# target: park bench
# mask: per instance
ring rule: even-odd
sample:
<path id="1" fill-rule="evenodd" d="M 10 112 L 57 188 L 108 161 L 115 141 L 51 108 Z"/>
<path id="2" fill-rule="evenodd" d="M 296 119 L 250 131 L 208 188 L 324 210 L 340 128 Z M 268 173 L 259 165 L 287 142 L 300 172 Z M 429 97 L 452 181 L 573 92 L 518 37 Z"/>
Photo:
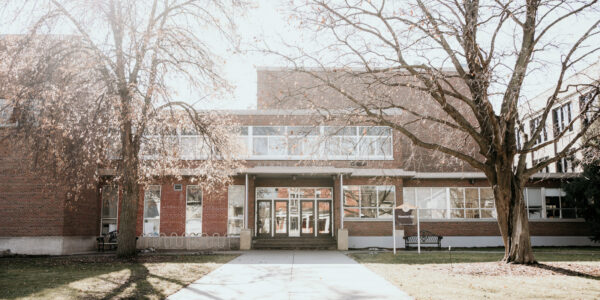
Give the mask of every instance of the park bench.
<path id="1" fill-rule="evenodd" d="M 437 243 L 438 248 L 441 249 L 441 242 L 443 238 L 442 236 L 439 236 L 432 233 L 428 231 L 421 231 L 420 233 L 420 237 L 421 245 L 436 245 Z M 417 245 L 418 243 L 418 236 L 414 235 L 416 236 L 406 236 L 404 237 L 406 249 L 410 249 L 410 245 Z"/>
<path id="2" fill-rule="evenodd" d="M 107 249 L 108 247 L 108 250 L 113 250 L 117 248 L 117 238 L 118 236 L 117 231 L 112 231 L 107 234 L 103 234 L 102 236 L 96 238 L 97 242 L 97 246 L 99 251 L 103 251 Z"/>

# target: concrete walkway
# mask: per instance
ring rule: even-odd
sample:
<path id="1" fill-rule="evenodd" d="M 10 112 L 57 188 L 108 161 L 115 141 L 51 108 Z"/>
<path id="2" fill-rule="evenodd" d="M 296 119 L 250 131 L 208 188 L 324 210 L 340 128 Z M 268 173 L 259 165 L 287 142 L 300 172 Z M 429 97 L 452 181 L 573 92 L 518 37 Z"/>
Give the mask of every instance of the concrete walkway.
<path id="1" fill-rule="evenodd" d="M 378 275 L 338 251 L 249 251 L 169 297 L 168 299 L 315 299 L 411 299 L 409 296 Z"/>

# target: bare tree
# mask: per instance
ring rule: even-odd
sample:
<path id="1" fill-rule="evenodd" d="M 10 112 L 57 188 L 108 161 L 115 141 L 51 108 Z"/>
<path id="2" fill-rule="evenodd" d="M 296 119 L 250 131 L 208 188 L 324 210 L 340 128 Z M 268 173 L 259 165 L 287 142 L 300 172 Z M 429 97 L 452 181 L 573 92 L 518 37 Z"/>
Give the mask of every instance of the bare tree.
<path id="1" fill-rule="evenodd" d="M 4 61 L 3 78 L 7 84 L 3 93 L 16 109 L 19 122 L 12 136 L 30 146 L 38 164 L 48 166 L 58 174 L 70 173 L 67 180 L 86 182 L 90 175 L 95 178 L 101 175 L 97 168 L 117 169 L 112 181 L 122 186 L 118 256 L 135 256 L 136 224 L 140 186 L 164 176 L 181 176 L 180 169 L 191 170 L 193 178 L 203 180 L 207 187 L 226 182 L 238 163 L 234 160 L 235 147 L 231 136 L 234 125 L 226 115 L 199 112 L 190 102 L 177 99 L 177 83 L 184 82 L 201 93 L 212 94 L 228 90 L 229 85 L 218 73 L 217 62 L 219 58 L 211 52 L 206 36 L 220 36 L 230 42 L 236 43 L 234 15 L 243 4 L 236 1 L 167 0 L 141 1 L 93 1 L 50 0 L 12 3 L 18 9 L 11 9 L 11 2 L 4 11 L 6 19 L 31 20 L 30 33 L 6 49 L 11 62 Z M 200 136 L 202 140 L 194 146 L 202 151 L 203 161 L 182 161 L 177 136 L 182 132 Z M 69 34 L 57 37 L 56 32 Z"/>
<path id="2" fill-rule="evenodd" d="M 525 132 L 523 119 L 527 117 L 519 108 L 526 76 L 550 63 L 548 59 L 557 56 L 558 72 L 554 75 L 555 86 L 539 110 L 540 124 L 545 124 L 552 107 L 561 96 L 577 87 L 564 85 L 564 80 L 577 64 L 598 51 L 600 33 L 597 1 L 530 0 L 526 1 L 428 0 L 397 1 L 336 1 L 314 0 L 297 2 L 289 19 L 297 21 L 301 28 L 311 30 L 320 48 L 313 51 L 304 46 L 290 45 L 286 51 L 274 50 L 267 46 L 267 52 L 280 56 L 291 65 L 293 70 L 312 80 L 311 85 L 305 80 L 294 81 L 302 92 L 295 91 L 295 97 L 301 96 L 311 106 L 329 117 L 327 98 L 333 97 L 348 104 L 345 113 L 336 112 L 339 119 L 389 126 L 403 134 L 415 146 L 460 160 L 485 174 L 494 191 L 498 223 L 505 247 L 504 261 L 512 263 L 535 263 L 531 245 L 528 218 L 523 198 L 523 188 L 532 175 L 549 165 L 579 150 L 578 140 L 588 131 L 588 124 L 564 147 L 560 148 L 556 156 L 527 165 L 525 157 L 545 146 L 557 142 L 566 132 L 561 132 L 546 142 L 536 143 L 543 129 L 540 125 L 531 132 Z M 573 40 L 557 41 L 553 35 L 571 19 L 595 16 L 581 32 L 572 32 Z M 581 121 L 582 114 L 587 114 L 592 124 L 598 117 L 598 112 L 585 105 L 581 114 L 572 119 L 570 125 Z M 597 93 L 598 81 L 591 81 L 584 90 L 593 90 Z M 388 112 L 401 109 L 402 118 Z"/>

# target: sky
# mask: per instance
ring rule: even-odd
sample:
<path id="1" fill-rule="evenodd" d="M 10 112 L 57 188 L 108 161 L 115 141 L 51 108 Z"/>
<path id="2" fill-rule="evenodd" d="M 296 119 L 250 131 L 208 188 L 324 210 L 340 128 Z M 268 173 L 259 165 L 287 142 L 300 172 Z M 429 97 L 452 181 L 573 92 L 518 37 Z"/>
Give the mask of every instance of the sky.
<path id="1" fill-rule="evenodd" d="M 287 1 L 279 1 L 259 0 L 252 2 L 244 14 L 236 18 L 237 32 L 240 38 L 240 51 L 233 51 L 229 45 L 216 36 L 208 40 L 215 54 L 224 59 L 224 63 L 220 66 L 221 73 L 224 77 L 233 87 L 232 93 L 217 95 L 201 95 L 183 83 L 177 86 L 178 97 L 193 104 L 198 109 L 256 109 L 256 97 L 257 93 L 256 72 L 256 67 L 282 66 L 281 60 L 255 50 L 265 44 L 275 48 L 280 47 L 282 39 L 291 44 L 295 43 L 309 47 L 311 33 L 303 32 L 289 22 L 289 16 L 285 11 Z M 548 64 L 541 67 L 534 75 L 527 78 L 523 92 L 526 97 L 530 98 L 552 87 L 552 79 L 557 70 L 556 65 Z M 559 42 L 572 38 L 574 32 L 579 32 L 593 20 L 585 19 L 578 19 L 566 24 L 561 32 L 557 32 L 554 38 Z M 24 30 L 16 24 L 8 24 L 4 23 L 0 33 L 14 33 Z M 592 57 L 592 61 L 598 61 L 598 53 Z M 590 62 L 580 64 L 581 69 Z M 549 56 L 548 61 L 557 60 Z M 396 6 L 402 2 L 394 2 Z M 512 43 L 512 37 L 507 37 Z"/>

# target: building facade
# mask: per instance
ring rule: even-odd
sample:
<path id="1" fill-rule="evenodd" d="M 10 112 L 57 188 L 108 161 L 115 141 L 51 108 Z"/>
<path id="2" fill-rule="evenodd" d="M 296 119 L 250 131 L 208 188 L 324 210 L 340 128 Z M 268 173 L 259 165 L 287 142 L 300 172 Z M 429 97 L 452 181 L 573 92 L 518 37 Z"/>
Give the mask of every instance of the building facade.
<path id="1" fill-rule="evenodd" d="M 258 109 L 225 112 L 241 124 L 238 140 L 242 150 L 239 154 L 245 165 L 233 175 L 230 184 L 207 190 L 200 181 L 192 181 L 183 168 L 178 179 L 159 180 L 143 188 L 139 202 L 137 226 L 139 248 L 153 246 L 151 239 L 172 238 L 177 245 L 179 237 L 227 238 L 234 248 L 238 244 L 240 231 L 250 230 L 253 241 L 269 239 L 315 238 L 337 240 L 340 229 L 348 232 L 348 248 L 393 247 L 393 231 L 398 235 L 416 235 L 416 225 L 392 226 L 393 207 L 406 203 L 417 206 L 421 229 L 443 236 L 442 246 L 465 247 L 502 246 L 491 189 L 484 175 L 456 160 L 440 159 L 429 151 L 414 148 L 407 139 L 389 127 L 355 123 L 354 125 L 317 118 L 314 111 L 277 100 L 282 88 L 273 78 L 280 77 L 277 70 L 261 69 L 258 73 Z M 19 253 L 38 254 L 72 253 L 94 248 L 95 236 L 117 230 L 121 192 L 118 186 L 101 184 L 73 208 L 62 194 L 51 195 L 31 187 L 36 178 L 14 176 L 18 151 L 3 143 L 1 148 L 0 199 L 1 206 L 0 248 Z M 587 226 L 576 210 L 562 201 L 561 181 L 572 175 L 552 173 L 535 175 L 527 185 L 525 198 L 529 214 L 533 246 L 591 245 Z M 201 137 L 181 134 L 176 136 L 181 148 L 181 160 L 202 162 L 203 154 L 197 148 Z M 110 178 L 114 171 L 109 168 L 101 170 L 104 179 Z M 398 237 L 396 246 L 403 247 L 404 241 Z M 403 112 L 395 112 L 400 119 Z"/>

